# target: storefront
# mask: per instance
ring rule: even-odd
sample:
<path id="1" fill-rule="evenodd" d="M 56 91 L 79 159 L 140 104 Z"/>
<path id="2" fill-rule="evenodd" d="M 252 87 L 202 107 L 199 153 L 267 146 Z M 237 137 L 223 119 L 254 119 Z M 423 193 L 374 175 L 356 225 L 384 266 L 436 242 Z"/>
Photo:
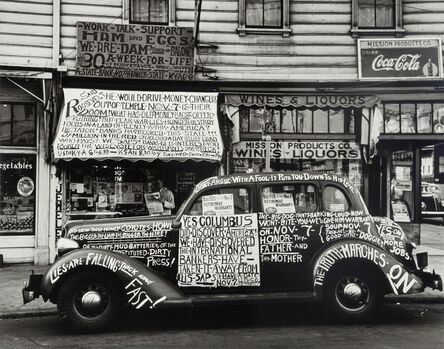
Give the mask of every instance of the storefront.
<path id="1" fill-rule="evenodd" d="M 54 243 L 53 237 L 48 233 L 49 219 L 49 184 L 50 166 L 46 160 L 47 150 L 46 137 L 50 115 L 45 106 L 49 106 L 47 97 L 50 89 L 52 74 L 39 72 L 25 71 L 1 71 L 0 76 L 0 253 L 3 257 L 5 263 L 16 263 L 31 262 L 37 264 L 45 264 L 49 263 L 50 245 Z"/>
<path id="2" fill-rule="evenodd" d="M 235 137 L 230 156 L 231 173 L 240 173 L 254 171 L 264 171 L 267 166 L 267 156 L 269 160 L 269 169 L 273 171 L 312 171 L 344 174 L 366 197 L 366 176 L 363 169 L 365 163 L 362 152 L 361 137 L 362 119 L 368 117 L 378 101 L 378 97 L 353 94 L 302 94 L 287 95 L 271 94 L 226 94 L 226 108 L 235 125 Z"/>
<path id="3" fill-rule="evenodd" d="M 223 145 L 220 129 L 217 93 L 205 92 L 173 92 L 114 90 L 67 88 L 64 92 L 64 104 L 53 148 L 53 154 L 57 164 L 59 182 L 57 200 L 58 214 L 57 231 L 60 235 L 62 225 L 69 220 L 166 214 L 166 208 L 158 200 L 163 185 L 174 195 L 174 206 L 170 212 L 174 214 L 198 181 L 218 173 L 223 153 Z"/>

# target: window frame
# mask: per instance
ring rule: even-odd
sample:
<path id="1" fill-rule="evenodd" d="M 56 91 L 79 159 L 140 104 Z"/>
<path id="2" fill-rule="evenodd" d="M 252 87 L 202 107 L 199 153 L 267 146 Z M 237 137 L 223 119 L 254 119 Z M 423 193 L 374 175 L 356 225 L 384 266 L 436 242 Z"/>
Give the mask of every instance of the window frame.
<path id="1" fill-rule="evenodd" d="M 239 17 L 238 29 L 237 29 L 239 36 L 244 36 L 247 34 L 280 34 L 284 37 L 290 37 L 291 31 L 289 20 L 290 20 L 289 12 L 290 12 L 290 0 L 282 0 L 282 12 L 281 17 L 282 23 L 280 27 L 269 27 L 265 26 L 261 27 L 252 27 L 246 25 L 246 5 L 245 0 L 239 0 L 239 4 L 238 19 Z"/>
<path id="2" fill-rule="evenodd" d="M 234 213 L 234 215 L 246 214 L 250 214 L 255 212 L 253 197 L 254 188 L 244 183 L 243 185 L 217 186 L 207 188 L 199 193 L 193 197 L 193 200 L 189 201 L 187 205 L 181 214 L 177 213 L 177 218 L 178 218 L 184 215 L 193 216 L 199 216 L 201 215 L 191 214 L 191 210 L 200 198 L 200 201 L 203 196 L 209 195 L 207 193 L 216 191 L 220 194 L 220 190 L 227 189 L 244 189 L 248 190 L 249 212 L 245 213 Z M 212 195 L 218 195 L 216 194 L 209 194 Z M 233 199 L 234 201 L 234 196 Z"/>
<path id="3" fill-rule="evenodd" d="M 168 0 L 167 12 L 167 21 L 164 23 L 155 23 L 145 22 L 131 21 L 131 0 L 123 0 L 122 19 L 125 24 L 151 25 L 166 26 L 175 26 L 176 24 L 175 11 L 176 13 L 176 0 Z"/>
<path id="4" fill-rule="evenodd" d="M 403 29 L 402 10 L 402 0 L 395 0 L 393 17 L 394 15 L 394 21 L 392 27 L 359 27 L 359 7 L 358 0 L 352 0 L 352 16 L 351 31 L 352 37 L 356 38 L 361 36 L 374 35 L 381 35 L 401 37 L 406 33 L 405 29 Z"/>
<path id="5" fill-rule="evenodd" d="M 0 101 L 0 104 L 5 104 L 10 105 L 11 109 L 11 122 L 10 139 L 11 143 L 5 144 L 0 144 L 0 148 L 18 148 L 37 149 L 38 125 L 37 103 L 33 102 L 21 102 L 13 101 L 15 102 L 4 101 Z M 14 127 L 14 107 L 15 105 L 23 106 L 28 105 L 32 105 L 34 110 L 34 142 L 31 144 L 12 144 L 12 138 Z"/>

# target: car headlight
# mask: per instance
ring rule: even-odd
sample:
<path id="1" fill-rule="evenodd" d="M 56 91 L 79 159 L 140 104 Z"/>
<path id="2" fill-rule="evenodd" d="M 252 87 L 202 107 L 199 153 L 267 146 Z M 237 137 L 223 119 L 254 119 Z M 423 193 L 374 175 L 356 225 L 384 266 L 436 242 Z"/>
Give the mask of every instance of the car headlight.
<path id="1" fill-rule="evenodd" d="M 56 247 L 57 255 L 60 256 L 69 251 L 80 248 L 80 246 L 78 242 L 74 240 L 66 238 L 61 238 L 56 242 Z"/>

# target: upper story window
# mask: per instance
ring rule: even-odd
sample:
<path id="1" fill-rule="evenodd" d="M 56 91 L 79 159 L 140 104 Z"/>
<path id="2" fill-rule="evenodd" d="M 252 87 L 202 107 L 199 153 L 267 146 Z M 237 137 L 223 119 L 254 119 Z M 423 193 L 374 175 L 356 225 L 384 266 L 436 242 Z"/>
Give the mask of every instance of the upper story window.
<path id="1" fill-rule="evenodd" d="M 383 34 L 400 36 L 404 31 L 402 28 L 402 8 L 401 4 L 402 0 L 353 0 L 353 19 L 351 31 L 354 37 L 365 35 L 383 35 Z"/>
<path id="2" fill-rule="evenodd" d="M 168 12 L 169 5 L 168 0 L 131 0 L 130 5 L 130 23 L 157 24 L 168 24 L 169 21 L 168 18 L 169 13 Z"/>
<path id="3" fill-rule="evenodd" d="M 35 104 L 11 103 L 0 103 L 0 146 L 21 146 L 36 147 L 36 108 Z"/>
<path id="4" fill-rule="evenodd" d="M 249 27 L 278 27 L 278 28 L 282 26 L 282 0 L 246 0 L 246 7 L 245 11 L 246 19 L 246 26 Z"/>
<path id="5" fill-rule="evenodd" d="M 243 36 L 248 33 L 261 34 L 281 34 L 284 36 L 288 37 L 291 31 L 289 27 L 289 0 L 239 0 L 239 26 L 238 31 L 241 36 Z"/>

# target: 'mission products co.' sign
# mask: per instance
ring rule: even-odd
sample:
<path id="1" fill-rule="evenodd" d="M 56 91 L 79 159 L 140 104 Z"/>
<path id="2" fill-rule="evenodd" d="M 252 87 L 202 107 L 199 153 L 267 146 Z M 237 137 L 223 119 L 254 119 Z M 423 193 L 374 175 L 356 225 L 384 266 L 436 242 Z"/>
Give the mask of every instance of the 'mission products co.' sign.
<path id="1" fill-rule="evenodd" d="M 135 79 L 173 80 L 190 80 L 194 78 L 193 70 L 194 64 L 193 37 L 192 28 L 187 28 L 151 25 L 138 25 L 132 24 L 128 25 L 88 22 L 77 22 L 77 51 L 76 76 Z"/>
<path id="2" fill-rule="evenodd" d="M 442 66 L 441 43 L 439 38 L 410 38 L 408 39 L 364 39 L 358 40 L 359 70 L 359 79 L 364 80 L 368 80 L 375 79 L 379 80 L 388 79 L 435 79 L 443 77 Z"/>

